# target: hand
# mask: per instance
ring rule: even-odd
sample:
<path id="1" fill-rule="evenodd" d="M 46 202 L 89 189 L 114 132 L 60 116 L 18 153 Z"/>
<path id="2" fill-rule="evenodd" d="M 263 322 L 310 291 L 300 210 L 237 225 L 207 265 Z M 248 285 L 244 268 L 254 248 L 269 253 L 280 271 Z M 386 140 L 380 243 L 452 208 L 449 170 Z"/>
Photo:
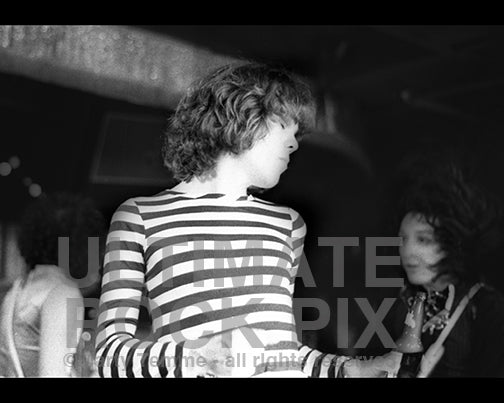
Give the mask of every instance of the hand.
<path id="1" fill-rule="evenodd" d="M 377 378 L 382 377 L 388 377 L 389 374 L 394 374 L 398 371 L 402 356 L 402 353 L 393 351 L 381 356 L 376 357 L 366 360 L 352 359 L 345 362 L 342 370 L 343 370 L 344 377 Z"/>
<path id="2" fill-rule="evenodd" d="M 231 350 L 227 344 L 224 334 L 220 334 L 210 337 L 203 337 L 198 339 L 193 342 L 186 342 L 184 346 L 184 352 L 182 360 L 182 371 L 183 377 L 218 377 L 230 375 L 230 366 L 226 365 L 226 361 L 233 357 Z"/>
<path id="3" fill-rule="evenodd" d="M 193 342 L 186 342 L 184 346 L 184 357 L 182 361 L 183 368 L 182 371 L 184 377 L 251 377 L 255 372 L 256 366 L 260 361 L 261 355 L 267 342 L 267 333 L 263 330 L 257 329 L 244 328 L 228 331 L 214 336 L 201 338 Z"/>

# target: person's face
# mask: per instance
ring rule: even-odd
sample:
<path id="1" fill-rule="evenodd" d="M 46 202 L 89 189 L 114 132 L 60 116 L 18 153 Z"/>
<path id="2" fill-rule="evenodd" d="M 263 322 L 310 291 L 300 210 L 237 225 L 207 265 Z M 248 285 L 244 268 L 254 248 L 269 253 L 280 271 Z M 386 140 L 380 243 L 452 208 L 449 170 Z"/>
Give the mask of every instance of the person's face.
<path id="1" fill-rule="evenodd" d="M 281 174 L 287 169 L 290 158 L 290 154 L 298 149 L 298 142 L 296 138 L 296 134 L 298 130 L 298 124 L 289 124 L 278 122 L 270 121 L 268 125 L 268 132 L 264 137 L 256 141 L 251 149 L 244 152 L 240 157 L 252 185 L 262 188 L 268 189 L 274 187 L 278 182 Z"/>
<path id="2" fill-rule="evenodd" d="M 404 217 L 400 226 L 399 235 L 402 239 L 402 244 L 399 248 L 401 263 L 410 283 L 414 285 L 427 286 L 432 284 L 438 272 L 436 266 L 445 255 L 434 236 L 434 230 L 432 226 L 428 224 L 422 215 L 414 213 L 408 213 Z"/>

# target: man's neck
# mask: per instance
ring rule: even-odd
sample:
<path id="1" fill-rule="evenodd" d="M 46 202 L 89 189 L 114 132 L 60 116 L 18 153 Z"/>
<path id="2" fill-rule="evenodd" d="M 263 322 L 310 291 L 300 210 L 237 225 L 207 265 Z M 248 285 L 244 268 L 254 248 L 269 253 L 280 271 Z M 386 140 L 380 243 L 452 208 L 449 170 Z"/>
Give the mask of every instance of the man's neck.
<path id="1" fill-rule="evenodd" d="M 190 180 L 186 182 L 182 182 L 175 186 L 172 190 L 186 193 L 202 195 L 212 193 L 216 193 L 239 197 L 247 194 L 247 188 L 251 185 L 247 175 L 241 167 L 239 160 L 240 159 L 232 156 L 226 155 L 218 159 L 215 169 L 213 171 L 198 177 L 194 177 Z"/>

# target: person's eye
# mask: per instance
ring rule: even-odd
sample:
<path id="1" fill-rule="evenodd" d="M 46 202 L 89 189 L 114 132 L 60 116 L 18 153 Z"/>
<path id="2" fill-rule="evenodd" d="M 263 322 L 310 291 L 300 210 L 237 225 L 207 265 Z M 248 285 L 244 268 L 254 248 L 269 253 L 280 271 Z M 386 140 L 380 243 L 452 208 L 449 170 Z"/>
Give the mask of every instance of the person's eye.
<path id="1" fill-rule="evenodd" d="M 432 243 L 433 241 L 432 239 L 428 237 L 420 236 L 419 238 L 418 236 L 418 241 L 422 244 L 428 245 Z"/>
<path id="2" fill-rule="evenodd" d="M 281 127 L 284 131 L 285 129 L 285 124 L 281 122 L 280 123 Z"/>

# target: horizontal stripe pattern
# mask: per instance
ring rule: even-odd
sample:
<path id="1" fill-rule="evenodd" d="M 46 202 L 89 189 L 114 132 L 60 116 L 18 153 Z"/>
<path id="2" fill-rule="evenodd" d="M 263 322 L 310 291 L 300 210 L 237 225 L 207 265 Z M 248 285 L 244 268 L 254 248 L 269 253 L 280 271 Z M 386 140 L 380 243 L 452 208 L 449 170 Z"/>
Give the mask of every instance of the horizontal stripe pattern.
<path id="1" fill-rule="evenodd" d="M 291 362 L 268 364 L 269 371 L 278 371 L 301 367 L 292 304 L 293 285 L 301 257 L 307 227 L 297 211 L 252 197 L 242 197 L 234 201 L 217 193 L 193 197 L 167 190 L 155 196 L 129 199 L 120 206 L 113 215 L 107 241 L 98 320 L 97 355 L 102 366 L 99 371 L 102 377 L 183 377 L 182 360 L 184 342 L 250 326 L 260 329 L 269 345 L 265 350 L 269 356 L 280 353 L 291 358 Z M 152 331 L 157 341 L 141 341 L 135 338 L 141 304 L 146 304 L 152 318 Z M 332 357 L 313 354 L 306 364 L 312 375 L 328 374 L 322 364 Z"/>
<path id="2" fill-rule="evenodd" d="M 323 353 L 317 350 L 304 345 L 299 345 L 299 353 L 301 365 L 301 370 L 310 377 L 334 378 L 338 377 L 338 373 L 344 362 L 350 359 L 349 357 L 332 354 Z"/>

